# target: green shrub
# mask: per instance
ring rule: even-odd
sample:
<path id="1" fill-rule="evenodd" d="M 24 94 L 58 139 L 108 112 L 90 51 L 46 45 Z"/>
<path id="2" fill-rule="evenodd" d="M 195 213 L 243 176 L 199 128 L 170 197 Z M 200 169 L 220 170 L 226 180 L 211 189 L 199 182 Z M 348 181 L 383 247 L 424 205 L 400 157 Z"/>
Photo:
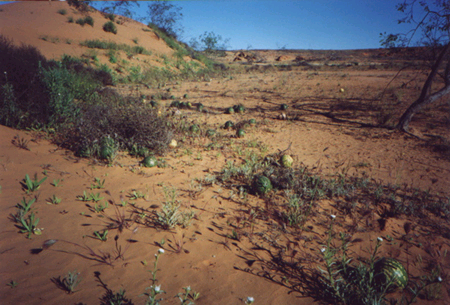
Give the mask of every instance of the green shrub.
<path id="1" fill-rule="evenodd" d="M 85 22 L 85 19 L 84 18 L 80 18 L 76 20 L 76 24 L 78 24 L 82 26 L 84 26 Z"/>
<path id="2" fill-rule="evenodd" d="M 69 18 L 68 16 L 68 22 L 70 23 L 74 23 L 74 19 L 71 15 Z"/>
<path id="3" fill-rule="evenodd" d="M 84 18 L 85 25 L 86 24 L 87 24 L 93 27 L 94 25 L 94 19 L 90 16 L 88 16 Z"/>
<path id="4" fill-rule="evenodd" d="M 0 65 L 1 69 L 0 78 L 0 124 L 12 127 L 21 128 L 29 127 L 36 122 L 45 122 L 46 106 L 49 97 L 39 75 L 41 67 L 47 67 L 48 63 L 45 57 L 34 47 L 27 45 L 16 46 L 13 42 L 0 34 Z"/>
<path id="5" fill-rule="evenodd" d="M 81 115 L 82 119 L 78 120 L 73 127 L 68 128 L 64 133 L 64 137 L 59 141 L 69 148 L 77 152 L 79 156 L 95 155 L 100 156 L 100 144 L 104 138 L 108 136 L 112 139 L 119 149 L 130 151 L 136 151 L 136 147 L 159 153 L 165 152 L 172 138 L 173 132 L 166 122 L 161 118 L 156 115 L 156 112 L 144 105 L 137 104 L 132 100 L 128 100 L 115 96 L 116 101 L 108 97 L 109 105 L 94 105 L 87 107 L 83 110 Z"/>
<path id="6" fill-rule="evenodd" d="M 67 13 L 68 12 L 64 9 L 60 9 L 59 11 L 58 9 L 58 13 L 62 15 L 66 15 Z"/>
<path id="7" fill-rule="evenodd" d="M 112 21 L 110 21 L 106 22 L 103 26 L 103 30 L 106 32 L 110 32 L 114 34 L 117 34 L 117 29 L 115 25 Z"/>
<path id="8" fill-rule="evenodd" d="M 111 21 L 115 21 L 115 15 L 111 13 L 107 14 L 104 16 L 109 19 Z"/>

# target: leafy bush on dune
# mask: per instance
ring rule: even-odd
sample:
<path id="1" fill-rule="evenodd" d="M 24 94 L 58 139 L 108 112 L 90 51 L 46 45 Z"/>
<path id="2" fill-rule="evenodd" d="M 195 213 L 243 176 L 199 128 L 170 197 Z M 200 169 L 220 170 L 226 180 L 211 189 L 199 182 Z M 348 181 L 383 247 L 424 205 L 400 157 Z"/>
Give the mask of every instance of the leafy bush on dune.
<path id="1" fill-rule="evenodd" d="M 103 30 L 106 32 L 110 32 L 114 34 L 117 34 L 117 28 L 113 22 L 111 21 L 106 22 L 103 26 Z"/>
<path id="2" fill-rule="evenodd" d="M 63 56 L 61 61 L 47 61 L 36 48 L 29 46 L 14 46 L 12 42 L 0 35 L 0 65 L 4 70 L 0 77 L 0 123 L 14 128 L 37 128 L 46 130 L 50 128 L 56 131 L 55 140 L 58 144 L 76 150 L 80 156 L 99 156 L 101 143 L 107 138 L 112 140 L 119 149 L 131 151 L 140 149 L 151 150 L 160 153 L 164 152 L 172 138 L 171 127 L 149 107 L 136 104 L 137 100 L 122 97 L 116 93 L 107 94 L 108 90 L 101 90 L 102 86 L 111 85 L 113 81 L 109 68 L 94 69 L 83 65 L 81 60 L 68 56 Z"/>
<path id="3" fill-rule="evenodd" d="M 0 124 L 17 128 L 60 128 L 60 125 L 69 123 L 76 118 L 78 112 L 75 100 L 85 101 L 89 103 L 95 103 L 99 101 L 97 91 L 102 85 L 111 84 L 112 78 L 106 72 L 85 67 L 80 63 L 70 57 L 64 56 L 61 62 L 49 61 L 34 47 L 25 45 L 19 46 L 13 45 L 12 41 L 0 35 L 0 65 L 3 71 L 0 76 Z"/>
<path id="4" fill-rule="evenodd" d="M 156 112 L 147 106 L 135 104 L 125 103 L 119 98 L 119 105 L 114 106 L 110 105 L 95 105 L 87 107 L 83 111 L 82 119 L 77 121 L 75 125 L 64 133 L 65 135 L 62 140 L 66 146 L 77 152 L 79 156 L 86 157 L 99 156 L 100 152 L 100 144 L 106 138 L 110 138 L 118 145 L 120 150 L 135 151 L 142 149 L 146 149 L 151 150 L 157 153 L 164 153 L 170 142 L 173 134 L 171 129 L 163 119 L 157 116 Z"/>

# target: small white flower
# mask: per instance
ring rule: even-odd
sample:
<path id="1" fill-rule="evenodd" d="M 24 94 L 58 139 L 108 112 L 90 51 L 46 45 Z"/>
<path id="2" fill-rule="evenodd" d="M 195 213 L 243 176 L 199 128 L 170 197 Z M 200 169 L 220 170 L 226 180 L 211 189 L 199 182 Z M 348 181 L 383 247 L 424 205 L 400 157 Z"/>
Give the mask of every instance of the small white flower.
<path id="1" fill-rule="evenodd" d="M 439 276 L 437 279 L 438 282 L 442 282 L 442 278 Z"/>
<path id="2" fill-rule="evenodd" d="M 326 250 L 326 249 L 325 247 L 321 248 L 320 252 L 321 251 L 323 254 Z"/>
<path id="3" fill-rule="evenodd" d="M 378 237 L 377 239 L 380 243 L 381 241 L 382 243 L 383 239 L 382 237 Z"/>
<path id="4" fill-rule="evenodd" d="M 252 304 L 254 302 L 254 298 L 252 297 L 247 297 L 247 304 Z"/>
<path id="5" fill-rule="evenodd" d="M 158 286 L 157 284 L 154 288 L 155 292 L 159 292 L 161 288 L 161 285 Z"/>
<path id="6" fill-rule="evenodd" d="M 332 214 L 330 216 L 332 220 L 333 218 L 333 221 L 336 217 L 337 216 Z"/>
<path id="7" fill-rule="evenodd" d="M 164 254 L 162 253 L 164 253 L 164 249 L 160 248 L 158 251 L 158 253 Z"/>

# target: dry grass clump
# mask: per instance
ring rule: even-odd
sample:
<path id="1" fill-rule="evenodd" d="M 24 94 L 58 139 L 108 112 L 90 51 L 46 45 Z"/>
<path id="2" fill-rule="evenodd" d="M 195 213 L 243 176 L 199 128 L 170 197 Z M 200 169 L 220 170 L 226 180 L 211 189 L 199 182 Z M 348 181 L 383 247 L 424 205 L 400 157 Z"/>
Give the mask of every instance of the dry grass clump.
<path id="1" fill-rule="evenodd" d="M 157 116 L 156 112 L 147 106 L 135 104 L 127 104 L 115 106 L 107 105 L 88 106 L 82 113 L 82 117 L 70 130 L 66 131 L 61 143 L 75 151 L 78 155 L 83 157 L 100 156 L 100 150 L 103 142 L 108 138 L 112 146 L 116 149 L 128 151 L 135 154 L 145 156 L 151 151 L 160 154 L 164 153 L 168 146 L 172 138 L 173 133 L 170 126 L 161 118 Z"/>

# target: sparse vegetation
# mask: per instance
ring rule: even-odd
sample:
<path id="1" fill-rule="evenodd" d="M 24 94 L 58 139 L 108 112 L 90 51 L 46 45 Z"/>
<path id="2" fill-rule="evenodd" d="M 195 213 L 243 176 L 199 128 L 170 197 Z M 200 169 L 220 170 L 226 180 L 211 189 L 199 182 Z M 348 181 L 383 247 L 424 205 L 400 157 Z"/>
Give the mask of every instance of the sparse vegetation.
<path id="1" fill-rule="evenodd" d="M 117 28 L 115 24 L 111 21 L 106 22 L 103 26 L 103 29 L 105 32 L 109 32 L 115 34 L 117 34 Z"/>

